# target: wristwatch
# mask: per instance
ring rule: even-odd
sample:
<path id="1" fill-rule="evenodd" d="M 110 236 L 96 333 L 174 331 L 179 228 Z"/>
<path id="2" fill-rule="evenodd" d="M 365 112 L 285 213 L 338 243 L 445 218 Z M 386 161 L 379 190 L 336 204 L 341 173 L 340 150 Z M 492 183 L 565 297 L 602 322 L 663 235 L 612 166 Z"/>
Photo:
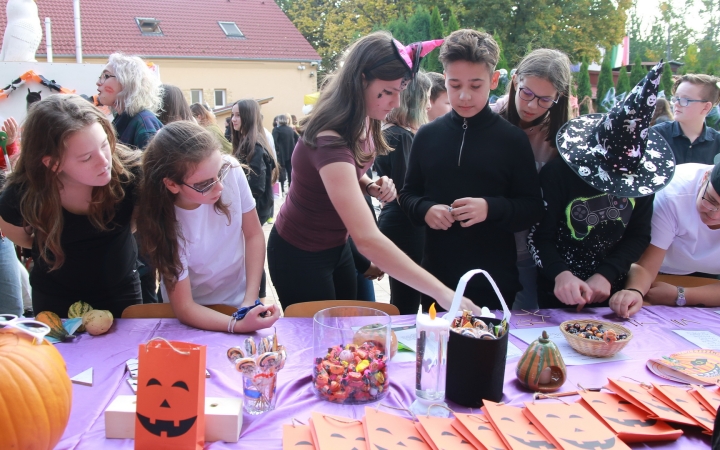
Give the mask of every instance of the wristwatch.
<path id="1" fill-rule="evenodd" d="M 686 304 L 685 292 L 685 288 L 678 285 L 677 290 L 677 297 L 675 302 L 677 306 L 685 306 Z"/>

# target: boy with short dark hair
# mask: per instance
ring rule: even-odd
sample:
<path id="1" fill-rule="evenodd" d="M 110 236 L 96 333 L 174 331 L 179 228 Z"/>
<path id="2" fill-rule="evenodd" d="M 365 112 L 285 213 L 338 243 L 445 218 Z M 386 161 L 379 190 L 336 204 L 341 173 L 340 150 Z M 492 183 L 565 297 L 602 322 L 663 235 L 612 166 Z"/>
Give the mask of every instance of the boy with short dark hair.
<path id="1" fill-rule="evenodd" d="M 706 125 L 705 121 L 708 114 L 720 100 L 720 78 L 714 76 L 702 74 L 687 74 L 676 78 L 672 90 L 673 95 L 670 100 L 674 109 L 674 120 L 659 124 L 652 128 L 662 135 L 672 148 L 677 164 L 692 163 L 713 164 L 715 156 L 720 154 L 720 133 Z"/>
<path id="2" fill-rule="evenodd" d="M 488 103 L 489 91 L 497 87 L 499 74 L 495 69 L 499 55 L 499 47 L 490 35 L 473 30 L 458 30 L 447 37 L 440 51 L 440 60 L 444 67 L 446 86 L 452 110 L 434 121 L 420 128 L 413 142 L 405 183 L 399 197 L 400 205 L 414 223 L 426 225 L 426 241 L 422 266 L 450 288 L 455 288 L 461 276 L 469 270 L 479 268 L 490 272 L 505 299 L 513 299 L 519 289 L 514 232 L 526 229 L 538 221 L 542 213 L 542 200 L 532 151 L 526 134 L 502 119 L 490 110 Z M 488 281 L 475 276 L 467 285 L 465 295 L 478 305 L 498 309 L 501 305 Z M 433 300 L 423 295 L 423 309 L 427 309 Z"/>
<path id="3" fill-rule="evenodd" d="M 435 72 L 428 72 L 427 74 L 430 78 L 432 82 L 429 99 L 430 107 L 427 112 L 428 116 L 428 121 L 431 122 L 437 118 L 446 114 L 452 109 L 448 98 L 447 90 L 445 86 L 445 79 L 443 75 Z"/>

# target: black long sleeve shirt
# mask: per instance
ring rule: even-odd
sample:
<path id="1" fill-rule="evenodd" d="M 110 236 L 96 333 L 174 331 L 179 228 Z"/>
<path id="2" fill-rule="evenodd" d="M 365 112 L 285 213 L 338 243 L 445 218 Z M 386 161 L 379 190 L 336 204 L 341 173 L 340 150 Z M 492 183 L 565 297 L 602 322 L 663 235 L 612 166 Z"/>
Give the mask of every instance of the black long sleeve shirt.
<path id="1" fill-rule="evenodd" d="M 488 202 L 488 213 L 485 221 L 466 228 L 456 222 L 447 230 L 435 230 L 427 227 L 423 266 L 453 290 L 463 273 L 473 269 L 484 269 L 491 275 L 508 302 L 520 288 L 516 266 L 516 247 L 513 233 L 526 229 L 539 220 L 543 209 L 538 177 L 531 147 L 525 133 L 504 120 L 487 107 L 471 118 L 463 118 L 453 111 L 420 128 L 413 142 L 405 182 L 400 194 L 400 206 L 415 224 L 425 224 L 425 214 L 435 204 L 451 205 L 455 200 L 466 197 L 483 198 Z M 489 283 L 480 277 L 474 277 L 466 288 L 465 294 L 477 304 L 495 309 L 500 305 Z"/>
<path id="2" fill-rule="evenodd" d="M 540 173 L 540 179 L 546 211 L 542 221 L 533 227 L 528 238 L 528 247 L 539 269 L 541 279 L 538 283 L 541 290 L 545 285 L 551 293 L 555 277 L 566 269 L 584 281 L 596 273 L 605 277 L 613 286 L 613 292 L 622 288 L 621 282 L 627 274 L 632 263 L 637 261 L 650 243 L 654 195 L 631 199 L 616 197 L 598 190 L 586 183 L 559 157 L 544 166 Z"/>

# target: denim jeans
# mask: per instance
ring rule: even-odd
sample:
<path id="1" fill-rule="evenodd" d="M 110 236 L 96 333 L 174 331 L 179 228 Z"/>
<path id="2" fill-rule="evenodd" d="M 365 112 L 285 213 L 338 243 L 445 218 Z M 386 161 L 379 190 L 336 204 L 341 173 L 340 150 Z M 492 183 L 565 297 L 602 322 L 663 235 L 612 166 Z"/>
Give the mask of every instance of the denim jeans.
<path id="1" fill-rule="evenodd" d="M 0 237 L 0 314 L 14 314 L 20 316 L 23 314 L 23 305 L 20 267 L 13 243 L 6 237 Z"/>

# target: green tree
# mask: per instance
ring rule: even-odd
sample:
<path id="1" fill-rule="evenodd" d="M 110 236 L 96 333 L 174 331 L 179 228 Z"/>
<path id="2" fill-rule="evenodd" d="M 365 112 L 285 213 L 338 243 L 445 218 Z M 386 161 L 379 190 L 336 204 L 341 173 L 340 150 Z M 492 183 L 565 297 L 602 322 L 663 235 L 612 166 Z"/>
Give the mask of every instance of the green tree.
<path id="1" fill-rule="evenodd" d="M 407 42 L 403 41 L 404 44 L 407 45 L 414 42 L 418 42 L 430 39 L 431 16 L 427 9 L 421 6 L 419 6 L 415 11 L 413 15 L 408 18 L 408 25 L 410 32 L 410 36 Z"/>
<path id="2" fill-rule="evenodd" d="M 506 60 L 504 52 L 502 40 L 501 40 L 499 35 L 496 33 L 493 37 L 497 43 L 500 50 L 498 62 L 496 66 L 496 70 L 504 69 L 506 72 L 506 76 L 503 77 L 502 76 L 497 88 L 491 91 L 490 94 L 495 96 L 500 97 L 504 95 L 506 91 L 506 87 L 509 80 L 509 75 L 510 69 Z"/>
<path id="3" fill-rule="evenodd" d="M 611 62 L 611 52 L 606 50 L 602 63 L 597 85 L 596 96 L 598 107 L 598 112 L 603 112 L 607 110 L 602 103 L 609 90 L 614 87 L 613 82 Z"/>
<path id="4" fill-rule="evenodd" d="M 582 62 L 578 76 L 578 84 L 577 91 L 578 101 L 582 104 L 580 108 L 580 114 L 588 114 L 589 112 L 588 106 L 585 102 L 586 97 L 592 98 L 592 93 L 589 75 L 587 59 L 583 58 Z"/>
<path id="5" fill-rule="evenodd" d="M 659 89 L 660 90 L 664 91 L 665 96 L 668 98 L 672 95 L 671 94 L 673 83 L 673 75 L 670 64 L 666 64 L 663 69 L 663 74 L 662 72 L 661 79 Z"/>
<path id="6" fill-rule="evenodd" d="M 642 65 L 642 61 L 641 56 L 637 55 L 634 62 L 630 75 L 630 83 L 631 89 L 635 87 L 645 76 L 647 72 Z"/>
<path id="7" fill-rule="evenodd" d="M 687 47 L 682 63 L 684 63 L 681 70 L 683 74 L 692 73 L 697 73 L 699 65 L 698 54 L 698 48 L 696 44 L 692 44 Z"/>
<path id="8" fill-rule="evenodd" d="M 379 24 L 385 23 L 402 15 L 408 16 L 412 12 L 415 5 L 408 0 L 393 1 L 389 0 L 281 0 L 278 4 L 295 26 L 322 57 L 322 68 L 329 71 L 333 70 L 339 56 L 347 46 L 360 37 L 370 32 Z"/>
<path id="9" fill-rule="evenodd" d="M 625 94 L 629 93 L 631 89 L 630 82 L 626 68 L 622 67 L 619 72 L 616 89 L 616 95 Z"/>
<path id="10" fill-rule="evenodd" d="M 610 48 L 624 38 L 628 11 L 634 0 L 466 0 L 464 14 L 460 19 L 463 26 L 484 29 L 502 36 L 508 61 L 511 66 L 515 65 L 529 50 L 540 47 L 555 48 L 563 51 L 576 61 L 585 56 L 598 61 L 600 57 L 598 46 Z"/>
<path id="11" fill-rule="evenodd" d="M 446 36 L 450 34 L 455 31 L 459 30 L 460 26 L 457 18 L 454 12 L 451 12 L 450 16 L 447 23 L 446 34 Z"/>
<path id="12" fill-rule="evenodd" d="M 439 9 L 433 6 L 432 10 L 430 24 L 430 39 L 442 39 L 445 35 L 444 25 L 440 16 Z M 439 48 L 437 48 L 427 55 L 426 54 L 425 60 L 427 65 L 426 68 L 429 71 L 442 73 L 443 69 L 438 59 L 439 55 Z"/>

